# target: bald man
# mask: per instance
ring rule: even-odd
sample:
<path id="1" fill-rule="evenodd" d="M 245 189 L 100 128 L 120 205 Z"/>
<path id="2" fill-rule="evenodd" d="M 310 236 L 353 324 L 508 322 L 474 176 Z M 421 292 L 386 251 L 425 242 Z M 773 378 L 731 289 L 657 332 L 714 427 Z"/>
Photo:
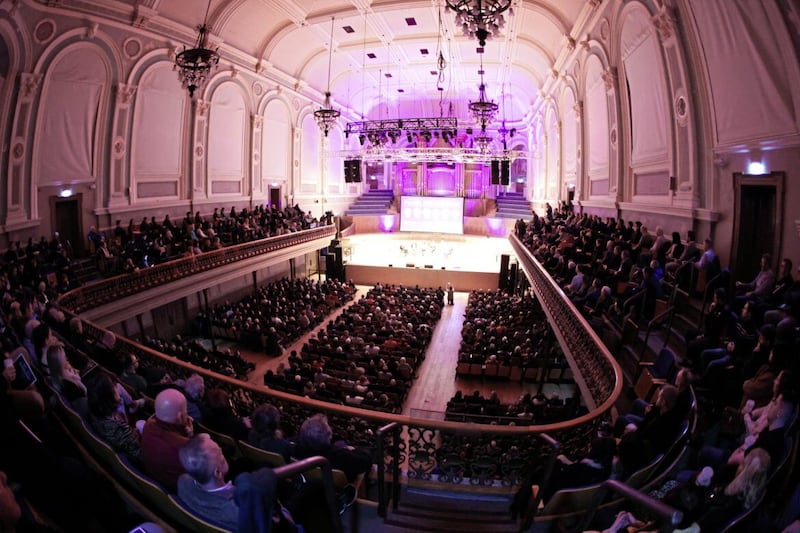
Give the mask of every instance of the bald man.
<path id="1" fill-rule="evenodd" d="M 177 487 L 177 480 L 184 471 L 179 458 L 179 452 L 193 434 L 192 420 L 187 411 L 187 403 L 183 394 L 178 389 L 166 389 L 159 393 L 155 400 L 155 414 L 148 419 L 143 428 L 141 445 L 142 451 L 142 459 L 146 472 L 170 491 L 175 492 Z"/>

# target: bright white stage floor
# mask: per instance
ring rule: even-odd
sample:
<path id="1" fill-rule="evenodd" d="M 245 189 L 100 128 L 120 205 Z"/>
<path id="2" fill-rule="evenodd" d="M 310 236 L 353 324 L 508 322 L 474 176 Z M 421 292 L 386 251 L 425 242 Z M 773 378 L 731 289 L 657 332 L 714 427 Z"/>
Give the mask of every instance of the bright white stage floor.
<path id="1" fill-rule="evenodd" d="M 346 264 L 379 267 L 396 267 L 445 269 L 449 271 L 499 273 L 502 254 L 513 256 L 512 248 L 507 238 L 467 235 L 455 235 L 451 234 L 394 232 L 388 233 L 359 234 L 342 239 L 343 260 Z"/>

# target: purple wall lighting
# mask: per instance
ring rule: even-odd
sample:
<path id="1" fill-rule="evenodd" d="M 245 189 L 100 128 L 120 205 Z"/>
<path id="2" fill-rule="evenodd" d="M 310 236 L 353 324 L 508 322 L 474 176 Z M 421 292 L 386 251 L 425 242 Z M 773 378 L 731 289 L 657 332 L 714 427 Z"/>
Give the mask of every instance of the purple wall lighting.
<path id="1" fill-rule="evenodd" d="M 494 237 L 504 237 L 507 233 L 504 219 L 498 218 L 492 218 L 488 217 L 485 218 L 487 230 L 487 234 Z"/>
<path id="2" fill-rule="evenodd" d="M 380 221 L 379 226 L 381 231 L 389 233 L 395 231 L 397 228 L 397 219 L 396 215 L 389 214 L 387 215 L 382 215 L 379 217 Z"/>

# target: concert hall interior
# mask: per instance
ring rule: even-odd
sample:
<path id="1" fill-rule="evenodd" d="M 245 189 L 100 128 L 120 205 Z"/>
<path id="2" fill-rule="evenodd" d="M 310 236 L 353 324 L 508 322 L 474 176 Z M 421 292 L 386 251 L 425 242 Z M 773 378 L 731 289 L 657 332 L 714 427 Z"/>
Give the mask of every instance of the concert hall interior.
<path id="1" fill-rule="evenodd" d="M 0 0 L 0 331 L 5 363 L 0 383 L 0 531 L 226 531 L 280 518 L 279 501 L 306 531 L 620 531 L 627 527 L 691 531 L 800 530 L 797 360 L 800 327 L 800 0 Z M 278 499 L 267 496 L 288 478 L 292 489 Z"/>

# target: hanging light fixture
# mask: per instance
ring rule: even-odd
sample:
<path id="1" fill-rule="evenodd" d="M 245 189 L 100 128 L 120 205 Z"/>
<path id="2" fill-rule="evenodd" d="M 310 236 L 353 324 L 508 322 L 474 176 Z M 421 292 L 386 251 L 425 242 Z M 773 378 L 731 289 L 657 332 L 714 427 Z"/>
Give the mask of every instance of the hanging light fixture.
<path id="1" fill-rule="evenodd" d="M 509 10 L 509 15 L 513 15 L 513 9 L 510 10 L 513 0 L 446 0 L 447 7 L 456 12 L 455 23 L 461 27 L 464 35 L 479 41 L 481 47 L 485 46 L 487 39 L 498 36 L 500 30 L 505 26 L 505 19 L 502 13 Z"/>
<path id="2" fill-rule="evenodd" d="M 468 107 L 476 123 L 481 125 L 481 131 L 485 133 L 487 125 L 492 122 L 499 108 L 499 105 L 487 99 L 486 95 L 484 79 L 484 72 L 481 54 L 480 72 L 481 80 L 479 87 L 479 99 L 476 101 L 469 102 Z"/>
<path id="3" fill-rule="evenodd" d="M 327 88 L 323 107 L 314 112 L 314 117 L 317 124 L 320 129 L 326 137 L 340 115 L 339 111 L 333 109 L 330 102 L 331 93 L 330 90 L 330 82 L 332 55 L 334 19 L 332 16 L 331 21 L 331 27 L 329 49 L 329 60 L 328 71 Z"/>
<path id="4" fill-rule="evenodd" d="M 194 92 L 205 84 L 211 71 L 218 63 L 220 58 L 217 49 L 210 49 L 206 47 L 209 29 L 207 21 L 211 0 L 209 1 L 203 23 L 198 28 L 198 36 L 194 48 L 188 49 L 184 46 L 184 50 L 176 55 L 175 63 L 182 86 L 189 91 L 190 98 L 194 97 Z"/>

